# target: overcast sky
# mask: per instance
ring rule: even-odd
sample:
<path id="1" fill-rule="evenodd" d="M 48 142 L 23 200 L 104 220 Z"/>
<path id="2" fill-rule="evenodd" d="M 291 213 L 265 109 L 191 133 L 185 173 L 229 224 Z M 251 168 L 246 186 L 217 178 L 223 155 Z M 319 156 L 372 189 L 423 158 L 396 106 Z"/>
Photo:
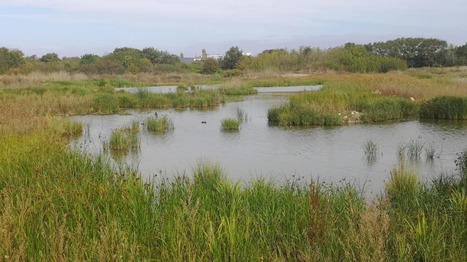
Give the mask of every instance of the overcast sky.
<path id="1" fill-rule="evenodd" d="M 394 39 L 398 37 L 431 37 L 443 39 L 454 45 L 461 45 L 467 43 L 467 0 L 379 0 L 237 0 L 233 1 L 209 0 L 0 0 L 0 46 L 20 49 L 28 55 L 42 55 L 49 52 L 54 52 L 61 56 L 80 56 L 87 53 L 102 55 L 112 52 L 116 47 L 132 47 L 136 48 L 153 47 L 176 54 L 182 53 L 187 57 L 201 54 L 201 49 L 205 48 L 209 54 L 222 54 L 233 46 L 237 46 L 245 52 L 257 53 L 266 49 L 279 48 L 295 49 L 301 46 L 308 46 L 324 48 L 338 46 L 348 42 L 364 43 Z"/>

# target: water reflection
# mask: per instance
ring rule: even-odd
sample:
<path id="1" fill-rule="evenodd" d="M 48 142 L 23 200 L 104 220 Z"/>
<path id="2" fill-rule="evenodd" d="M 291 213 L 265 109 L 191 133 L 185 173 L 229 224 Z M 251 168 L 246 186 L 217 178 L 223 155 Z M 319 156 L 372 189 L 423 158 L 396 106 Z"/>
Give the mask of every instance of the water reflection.
<path id="1" fill-rule="evenodd" d="M 282 182 L 294 175 L 308 179 L 312 178 L 324 181 L 353 181 L 357 184 L 366 186 L 367 193 L 377 193 L 381 191 L 399 157 L 399 147 L 415 140 L 434 147 L 437 153 L 433 159 L 426 158 L 426 152 L 422 150 L 419 157 L 410 162 L 410 167 L 419 170 L 423 181 L 443 173 L 452 173 L 455 169 L 454 161 L 456 154 L 467 148 L 467 123 L 446 121 L 428 122 L 411 121 L 373 125 L 363 125 L 285 129 L 267 124 L 267 109 L 287 102 L 288 96 L 267 93 L 248 97 L 243 101 L 224 104 L 209 111 L 187 110 L 182 111 L 168 110 L 158 110 L 159 115 L 165 115 L 173 121 L 174 129 L 165 134 L 155 134 L 145 130 L 144 126 L 140 126 L 140 153 L 135 156 L 126 156 L 124 161 L 138 168 L 143 175 L 149 177 L 159 173 L 172 174 L 191 173 L 198 163 L 204 161 L 219 163 L 232 180 L 248 181 L 255 177 L 265 177 Z M 95 116 L 79 116 L 75 118 L 89 126 L 80 140 L 74 143 L 75 147 L 92 154 L 102 154 L 102 143 L 107 140 L 114 129 L 129 125 L 134 121 L 143 122 L 155 112 L 133 110 L 127 115 Z M 244 121 L 239 132 L 230 133 L 221 131 L 221 121 L 226 118 L 237 118 L 239 110 L 247 115 L 248 121 Z M 369 162 L 363 151 L 364 142 L 370 139 L 378 145 L 378 155 Z"/>

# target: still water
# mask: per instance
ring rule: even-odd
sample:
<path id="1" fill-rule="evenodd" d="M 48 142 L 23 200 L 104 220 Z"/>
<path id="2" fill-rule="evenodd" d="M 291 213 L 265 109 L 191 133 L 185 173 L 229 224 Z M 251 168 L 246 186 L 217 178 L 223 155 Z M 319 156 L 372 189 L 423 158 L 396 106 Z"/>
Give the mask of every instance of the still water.
<path id="1" fill-rule="evenodd" d="M 372 125 L 354 125 L 334 127 L 319 127 L 287 129 L 268 125 L 267 112 L 272 107 L 287 103 L 288 94 L 260 93 L 258 95 L 248 96 L 243 101 L 227 103 L 214 109 L 205 111 L 195 110 L 157 110 L 158 115 L 170 117 L 175 128 L 166 134 L 157 134 L 146 131 L 144 123 L 147 118 L 153 116 L 156 111 L 127 111 L 128 115 L 90 116 L 78 116 L 74 118 L 84 123 L 86 127 L 83 136 L 71 144 L 88 154 L 102 154 L 104 142 L 108 140 L 113 130 L 120 127 L 130 126 L 133 121 L 140 121 L 140 150 L 138 154 L 127 156 L 125 160 L 127 164 L 138 169 L 143 176 L 148 177 L 161 173 L 167 175 L 191 174 L 193 169 L 200 163 L 216 163 L 220 165 L 231 180 L 246 182 L 254 178 L 262 177 L 279 182 L 299 178 L 305 180 L 315 179 L 336 183 L 351 183 L 362 188 L 367 195 L 380 193 L 398 158 L 398 148 L 406 144 L 415 142 L 422 143 L 425 148 L 432 147 L 436 149 L 435 158 L 428 160 L 424 149 L 419 158 L 410 162 L 410 168 L 418 170 L 422 180 L 426 181 L 442 173 L 451 174 L 456 171 L 454 161 L 456 154 L 467 148 L 467 121 L 456 121 L 421 122 L 416 120 Z M 239 132 L 225 132 L 220 129 L 221 121 L 226 118 L 236 118 L 238 112 L 242 112 L 245 119 Z M 370 139 L 378 145 L 378 151 L 375 159 L 371 161 L 364 155 L 363 144 Z"/>

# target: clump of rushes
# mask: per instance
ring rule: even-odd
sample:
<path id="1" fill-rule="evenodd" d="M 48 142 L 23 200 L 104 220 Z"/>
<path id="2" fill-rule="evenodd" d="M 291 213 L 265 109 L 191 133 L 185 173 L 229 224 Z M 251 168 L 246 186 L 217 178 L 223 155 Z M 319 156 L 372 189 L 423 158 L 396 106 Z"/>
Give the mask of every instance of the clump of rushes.
<path id="1" fill-rule="evenodd" d="M 128 152 L 139 148 L 139 143 L 138 128 L 134 124 L 130 127 L 120 128 L 115 130 L 112 134 L 109 141 L 104 143 L 104 150 L 117 151 L 121 151 Z"/>
<path id="2" fill-rule="evenodd" d="M 232 118 L 228 118 L 223 120 L 221 126 L 222 130 L 227 131 L 238 131 L 240 128 L 241 121 L 237 119 Z"/>
<path id="3" fill-rule="evenodd" d="M 420 181 L 418 176 L 416 172 L 408 170 L 405 165 L 405 162 L 402 158 L 397 166 L 390 172 L 390 180 L 386 182 L 386 188 L 385 186 L 387 196 L 389 199 L 394 201 L 397 199 L 399 201 L 403 201 L 403 199 L 407 199 L 404 201 L 412 201 L 414 196 L 422 189 Z"/>
<path id="4" fill-rule="evenodd" d="M 147 130 L 158 133 L 165 133 L 171 129 L 173 129 L 173 122 L 166 116 L 162 116 L 164 117 L 149 117 L 147 120 Z"/>
<path id="5" fill-rule="evenodd" d="M 463 120 L 467 119 L 467 96 L 462 97 L 448 96 L 441 96 L 430 100 L 423 103 L 420 107 L 420 117 L 428 119 L 442 119 L 459 120 Z"/>

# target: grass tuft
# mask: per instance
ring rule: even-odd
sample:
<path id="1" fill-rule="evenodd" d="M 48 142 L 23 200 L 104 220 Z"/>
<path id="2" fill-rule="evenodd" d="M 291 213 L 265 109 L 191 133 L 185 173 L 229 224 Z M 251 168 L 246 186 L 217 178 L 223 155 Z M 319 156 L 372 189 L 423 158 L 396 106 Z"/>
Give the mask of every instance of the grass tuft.
<path id="1" fill-rule="evenodd" d="M 239 131 L 241 123 L 241 121 L 237 119 L 232 118 L 229 118 L 222 120 L 221 125 L 221 129 L 225 131 Z"/>
<path id="2" fill-rule="evenodd" d="M 138 129 L 138 125 L 133 124 L 131 127 L 119 128 L 112 133 L 110 138 L 108 142 L 104 142 L 104 149 L 108 151 L 112 151 L 129 152 L 139 149 L 140 144 L 139 137 Z"/>
<path id="3" fill-rule="evenodd" d="M 166 116 L 162 116 L 164 117 L 149 117 L 146 122 L 147 128 L 147 130 L 158 133 L 165 133 L 172 129 L 173 129 L 173 122 Z"/>

